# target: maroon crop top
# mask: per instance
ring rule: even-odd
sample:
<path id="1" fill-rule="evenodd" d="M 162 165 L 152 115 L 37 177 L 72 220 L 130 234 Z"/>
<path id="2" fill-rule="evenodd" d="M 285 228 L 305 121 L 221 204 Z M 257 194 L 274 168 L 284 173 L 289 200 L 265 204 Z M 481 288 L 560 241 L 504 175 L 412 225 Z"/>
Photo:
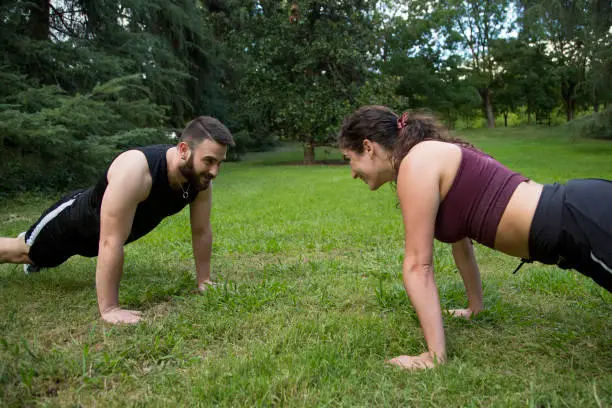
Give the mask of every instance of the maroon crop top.
<path id="1" fill-rule="evenodd" d="M 493 249 L 498 224 L 511 197 L 518 185 L 528 179 L 520 174 L 510 170 L 491 157 L 476 150 L 459 146 L 462 153 L 461 162 L 452 185 L 445 198 L 440 204 L 435 223 L 435 238 L 441 241 L 451 243 L 469 237 Z"/>

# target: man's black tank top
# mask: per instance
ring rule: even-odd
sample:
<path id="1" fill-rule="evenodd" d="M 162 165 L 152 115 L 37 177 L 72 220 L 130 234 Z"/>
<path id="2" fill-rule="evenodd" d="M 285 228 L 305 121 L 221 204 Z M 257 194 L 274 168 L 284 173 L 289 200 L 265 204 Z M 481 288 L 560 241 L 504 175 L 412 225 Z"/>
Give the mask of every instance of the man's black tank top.
<path id="1" fill-rule="evenodd" d="M 194 200 L 199 192 L 191 185 L 183 186 L 187 194 L 187 198 L 183 198 L 183 190 L 173 190 L 169 185 L 166 153 L 173 145 L 154 145 L 131 149 L 140 151 L 146 156 L 152 180 L 151 190 L 147 198 L 138 204 L 129 236 L 126 243 L 132 242 L 145 235 L 155 228 L 163 219 L 178 212 Z M 80 220 L 80 235 L 83 239 L 79 254 L 86 256 L 96 256 L 98 251 L 100 228 L 100 212 L 102 201 L 108 182 L 107 177 L 108 169 L 95 186 L 84 191 L 75 199 L 75 203 L 70 207 L 71 218 Z"/>

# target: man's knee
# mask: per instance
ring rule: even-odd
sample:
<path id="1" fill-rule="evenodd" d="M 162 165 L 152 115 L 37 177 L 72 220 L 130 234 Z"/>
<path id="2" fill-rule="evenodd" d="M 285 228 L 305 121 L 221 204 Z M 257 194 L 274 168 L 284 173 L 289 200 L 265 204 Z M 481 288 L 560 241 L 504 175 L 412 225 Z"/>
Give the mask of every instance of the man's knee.
<path id="1" fill-rule="evenodd" d="M 30 247 L 26 244 L 23 236 L 16 238 L 0 238 L 0 262 L 5 263 L 24 263 L 31 264 L 32 262 L 29 256 Z"/>

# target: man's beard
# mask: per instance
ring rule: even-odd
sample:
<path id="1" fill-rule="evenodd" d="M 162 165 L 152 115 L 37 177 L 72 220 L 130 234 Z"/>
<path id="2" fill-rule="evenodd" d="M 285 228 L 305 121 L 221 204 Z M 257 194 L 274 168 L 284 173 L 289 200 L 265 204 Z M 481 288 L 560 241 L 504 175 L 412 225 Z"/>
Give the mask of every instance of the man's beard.
<path id="1" fill-rule="evenodd" d="M 182 165 L 179 165 L 179 170 L 181 174 L 187 181 L 191 185 L 198 191 L 204 190 L 208 188 L 213 177 L 209 174 L 204 174 L 199 176 L 195 173 L 193 163 L 193 155 Z M 207 179 L 203 182 L 200 181 L 203 175 Z"/>

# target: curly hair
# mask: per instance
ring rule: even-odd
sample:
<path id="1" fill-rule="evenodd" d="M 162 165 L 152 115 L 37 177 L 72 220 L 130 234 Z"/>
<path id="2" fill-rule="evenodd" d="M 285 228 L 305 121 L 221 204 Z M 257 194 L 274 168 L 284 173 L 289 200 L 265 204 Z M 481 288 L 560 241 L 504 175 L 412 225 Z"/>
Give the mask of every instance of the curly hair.
<path id="1" fill-rule="evenodd" d="M 475 150 L 473 145 L 463 140 L 451 136 L 449 130 L 444 126 L 430 113 L 405 112 L 400 116 L 387 107 L 374 105 L 361 107 L 353 113 L 345 118 L 338 136 L 338 143 L 340 148 L 353 151 L 359 154 L 363 153 L 363 141 L 367 139 L 383 146 L 390 154 L 390 158 L 397 177 L 397 173 L 402 160 L 415 145 L 425 140 L 433 140 L 456 144 Z"/>

